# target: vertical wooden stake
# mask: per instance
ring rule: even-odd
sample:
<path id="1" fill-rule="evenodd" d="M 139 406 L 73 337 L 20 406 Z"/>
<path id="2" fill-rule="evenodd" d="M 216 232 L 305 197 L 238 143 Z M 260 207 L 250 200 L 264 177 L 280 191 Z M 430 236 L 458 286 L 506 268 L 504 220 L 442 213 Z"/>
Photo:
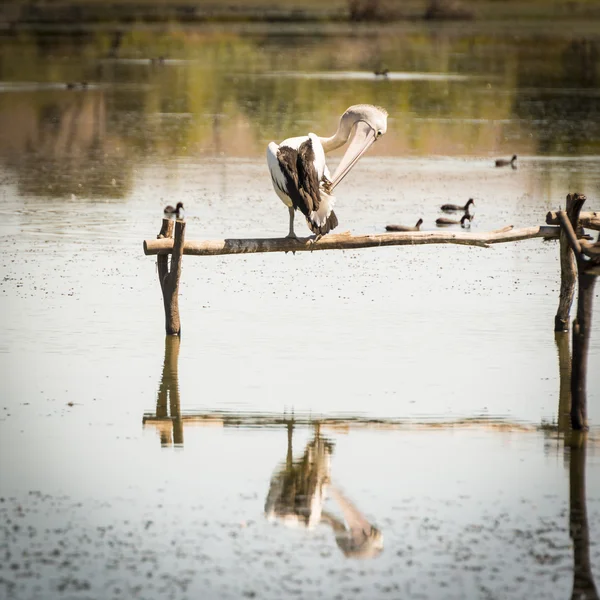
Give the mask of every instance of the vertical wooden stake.
<path id="1" fill-rule="evenodd" d="M 578 293 L 577 316 L 573 323 L 572 342 L 573 347 L 571 375 L 571 425 L 575 432 L 585 431 L 587 427 L 587 399 L 586 394 L 587 358 L 591 331 L 593 295 L 596 275 L 595 270 L 596 260 L 587 260 L 582 252 L 582 247 L 576 235 L 580 212 L 586 200 L 585 195 L 573 194 L 568 197 L 569 208 L 567 212 L 560 211 L 559 216 L 561 224 L 561 235 L 565 234 L 577 260 L 578 282 Z"/>
<path id="2" fill-rule="evenodd" d="M 584 265 L 579 263 L 577 316 L 573 323 L 572 340 L 573 349 L 571 379 L 571 424 L 574 430 L 587 430 L 587 398 L 586 394 L 587 362 L 591 330 L 592 316 L 592 306 L 596 276 L 586 273 Z"/>
<path id="3" fill-rule="evenodd" d="M 555 323 L 554 332 L 561 332 L 569 330 L 569 316 L 575 290 L 575 286 L 577 275 L 575 255 L 570 247 L 565 231 L 561 228 L 560 241 L 561 286 L 558 309 L 555 318 Z M 567 215 L 571 218 L 575 194 L 568 194 L 566 200 L 566 209 Z M 574 230 L 577 231 L 577 223 L 571 222 Z"/>
<path id="4" fill-rule="evenodd" d="M 178 292 L 181 273 L 183 248 L 185 237 L 185 221 L 177 220 L 173 227 L 173 221 L 163 218 L 163 224 L 158 237 L 172 237 L 174 232 L 174 244 L 169 268 L 168 255 L 158 255 L 157 262 L 159 280 L 163 296 L 165 315 L 165 326 L 167 335 L 181 335 L 181 329 L 178 302 Z"/>

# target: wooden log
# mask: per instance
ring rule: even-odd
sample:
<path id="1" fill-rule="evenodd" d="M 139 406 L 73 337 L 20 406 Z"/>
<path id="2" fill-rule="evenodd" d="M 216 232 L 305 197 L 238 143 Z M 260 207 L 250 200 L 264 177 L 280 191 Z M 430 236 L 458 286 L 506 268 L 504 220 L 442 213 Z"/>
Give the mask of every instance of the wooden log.
<path id="1" fill-rule="evenodd" d="M 587 362 L 591 332 L 592 314 L 592 306 L 594 294 L 594 288 L 597 272 L 600 267 L 600 254 L 596 255 L 592 250 L 596 248 L 597 244 L 590 244 L 577 239 L 572 223 L 577 223 L 581 209 L 586 199 L 583 195 L 574 194 L 569 215 L 563 211 L 558 212 L 559 219 L 569 244 L 575 254 L 578 270 L 578 292 L 577 315 L 573 323 L 572 344 L 573 348 L 571 376 L 571 424 L 574 431 L 585 431 L 587 427 Z M 592 258 L 586 260 L 584 249 L 591 253 Z"/>
<path id="2" fill-rule="evenodd" d="M 575 285 L 577 277 L 577 273 L 575 257 L 568 241 L 566 232 L 563 227 L 560 236 L 560 255 L 561 277 L 561 283 L 558 308 L 555 317 L 554 332 L 569 331 L 569 318 L 575 290 Z M 568 212 L 572 210 L 572 205 L 574 196 L 570 193 L 566 198 Z M 560 218 L 556 215 L 557 220 L 560 225 Z M 548 221 L 548 216 L 552 213 L 548 213 L 546 220 Z"/>
<path id="3" fill-rule="evenodd" d="M 496 231 L 484 233 L 423 231 L 353 236 L 349 233 L 327 235 L 315 242 L 312 238 L 302 238 L 298 240 L 283 238 L 233 239 L 196 241 L 185 241 L 182 254 L 202 256 L 270 252 L 309 252 L 321 250 L 349 249 L 402 245 L 445 244 L 443 243 L 488 247 L 492 244 L 516 241 L 540 237 L 547 238 L 559 238 L 560 228 L 551 226 L 537 226 L 519 229 L 514 229 L 510 226 Z M 166 239 L 145 240 L 143 246 L 145 255 L 157 255 L 168 254 L 173 251 L 173 240 Z"/>
<path id="4" fill-rule="evenodd" d="M 157 242 L 167 241 L 171 245 L 172 251 L 170 267 L 168 263 L 168 256 L 158 256 L 157 261 L 159 280 L 163 296 L 163 301 L 165 313 L 165 327 L 167 335 L 181 335 L 181 330 L 178 301 L 179 280 L 181 275 L 182 257 L 185 238 L 185 221 L 177 220 L 173 227 L 173 222 L 167 219 L 163 219 L 163 223 L 158 237 Z M 174 239 L 168 236 L 174 231 Z"/>
<path id="5" fill-rule="evenodd" d="M 596 212 L 580 212 L 579 225 L 585 228 L 593 230 L 600 231 L 600 213 Z M 551 225 L 559 225 L 560 223 L 558 213 L 552 211 L 547 213 L 546 218 L 546 224 Z"/>
<path id="6" fill-rule="evenodd" d="M 590 343 L 592 316 L 592 307 L 596 275 L 587 273 L 582 267 L 579 268 L 578 287 L 577 316 L 573 323 L 572 342 L 573 349 L 571 383 L 571 423 L 574 430 L 587 430 L 587 362 Z"/>

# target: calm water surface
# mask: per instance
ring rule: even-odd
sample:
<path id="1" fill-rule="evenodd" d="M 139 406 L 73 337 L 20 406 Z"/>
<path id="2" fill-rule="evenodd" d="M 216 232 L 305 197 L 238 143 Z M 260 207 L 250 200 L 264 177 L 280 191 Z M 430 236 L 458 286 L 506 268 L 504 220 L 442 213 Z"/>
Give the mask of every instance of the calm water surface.
<path id="1" fill-rule="evenodd" d="M 142 254 L 142 241 L 159 233 L 163 205 L 181 200 L 187 205 L 188 239 L 279 236 L 287 234 L 287 211 L 273 192 L 263 156 L 267 142 L 312 131 L 330 136 L 346 106 L 359 102 L 377 103 L 390 111 L 389 131 L 338 189 L 340 231 L 378 233 L 393 221 L 433 229 L 442 203 L 476 201 L 473 231 L 541 224 L 571 191 L 586 193 L 590 209 L 600 210 L 600 37 L 592 33 L 518 27 L 508 32 L 484 27 L 425 29 L 415 26 L 372 29 L 325 28 L 315 36 L 306 27 L 270 27 L 108 31 L 77 35 L 20 33 L 0 38 L 0 370 L 0 591 L 3 598 L 28 598 L 570 598 L 574 588 L 591 594 L 600 566 L 600 318 L 595 313 L 589 361 L 588 402 L 592 428 L 586 449 L 564 448 L 565 413 L 569 343 L 552 332 L 560 282 L 557 244 L 536 240 L 486 249 L 450 246 L 184 259 L 180 300 L 183 340 L 165 340 L 155 260 Z M 516 170 L 493 168 L 494 158 L 519 154 Z"/>

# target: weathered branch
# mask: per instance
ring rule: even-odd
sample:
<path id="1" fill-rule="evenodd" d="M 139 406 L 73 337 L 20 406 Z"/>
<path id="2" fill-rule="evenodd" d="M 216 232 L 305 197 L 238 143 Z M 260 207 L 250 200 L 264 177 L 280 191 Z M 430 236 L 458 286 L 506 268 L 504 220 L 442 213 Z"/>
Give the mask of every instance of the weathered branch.
<path id="1" fill-rule="evenodd" d="M 180 335 L 181 330 L 178 303 L 178 291 L 181 272 L 181 258 L 185 235 L 185 221 L 177 221 L 173 227 L 173 222 L 164 218 L 161 230 L 156 241 L 161 242 L 167 241 L 171 245 L 172 251 L 171 263 L 169 267 L 167 254 L 158 256 L 157 261 L 159 280 L 163 296 L 165 315 L 165 327 L 167 335 Z M 173 228 L 175 239 L 166 236 L 173 235 Z"/>
<path id="2" fill-rule="evenodd" d="M 600 266 L 600 253 L 596 253 L 599 245 L 577 240 L 573 224 L 578 222 L 581 209 L 586 200 L 584 195 L 574 194 L 567 197 L 571 202 L 567 212 L 559 211 L 558 215 L 562 229 L 577 261 L 578 279 L 578 290 L 577 315 L 573 325 L 572 344 L 573 348 L 571 382 L 571 420 L 572 428 L 577 431 L 587 430 L 587 399 L 586 395 L 587 361 L 591 335 L 592 309 L 596 272 Z M 586 259 L 586 255 L 592 257 Z"/>
<path id="3" fill-rule="evenodd" d="M 485 233 L 423 231 L 353 236 L 349 233 L 327 235 L 315 242 L 312 238 L 302 238 L 298 240 L 287 238 L 232 239 L 197 241 L 186 241 L 183 248 L 183 254 L 200 256 L 267 252 L 293 252 L 341 249 L 353 249 L 386 246 L 403 245 L 439 244 L 445 243 L 488 247 L 492 244 L 516 241 L 539 237 L 550 238 L 559 238 L 559 228 L 550 226 L 535 226 L 516 230 L 511 227 Z M 144 254 L 149 255 L 170 254 L 173 250 L 173 240 L 166 239 L 144 240 Z"/>
<path id="4" fill-rule="evenodd" d="M 581 212 L 579 216 L 579 223 L 582 227 L 598 231 L 600 230 L 600 213 L 596 212 Z M 559 225 L 560 221 L 558 216 L 558 212 L 547 212 L 546 219 L 546 224 L 551 225 Z"/>
<path id="5" fill-rule="evenodd" d="M 561 285 L 559 299 L 559 304 L 555 318 L 555 332 L 565 331 L 569 331 L 569 321 L 570 311 L 574 296 L 577 277 L 577 271 L 575 257 L 573 251 L 570 247 L 566 232 L 563 228 L 560 235 L 560 254 L 561 276 Z M 575 194 L 567 194 L 566 201 L 567 217 L 573 208 L 573 203 L 575 198 Z M 560 219 L 557 213 L 548 213 L 546 220 L 548 221 L 548 216 L 552 214 L 556 214 L 556 218 L 559 224 Z"/>
<path id="6" fill-rule="evenodd" d="M 581 246 L 579 240 L 578 240 L 570 221 L 565 211 L 559 211 L 558 215 L 560 223 L 565 233 L 570 247 L 577 255 L 581 253 Z"/>

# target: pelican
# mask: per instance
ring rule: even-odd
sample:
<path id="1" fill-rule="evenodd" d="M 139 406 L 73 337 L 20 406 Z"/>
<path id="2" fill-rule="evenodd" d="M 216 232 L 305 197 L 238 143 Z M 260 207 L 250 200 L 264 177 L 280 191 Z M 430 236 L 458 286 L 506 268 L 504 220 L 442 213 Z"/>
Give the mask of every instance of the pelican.
<path id="1" fill-rule="evenodd" d="M 289 210 L 289 238 L 298 239 L 294 231 L 294 220 L 295 210 L 299 209 L 303 214 L 311 231 L 319 237 L 334 229 L 339 223 L 333 210 L 335 199 L 332 192 L 366 151 L 387 129 L 387 110 L 371 105 L 362 104 L 349 107 L 341 117 L 336 133 L 330 137 L 320 137 L 313 133 L 303 136 L 289 138 L 278 144 L 271 142 L 267 148 L 267 161 L 275 191 L 279 197 Z M 325 154 L 345 144 L 351 138 L 350 143 L 332 178 L 326 164 Z"/>

